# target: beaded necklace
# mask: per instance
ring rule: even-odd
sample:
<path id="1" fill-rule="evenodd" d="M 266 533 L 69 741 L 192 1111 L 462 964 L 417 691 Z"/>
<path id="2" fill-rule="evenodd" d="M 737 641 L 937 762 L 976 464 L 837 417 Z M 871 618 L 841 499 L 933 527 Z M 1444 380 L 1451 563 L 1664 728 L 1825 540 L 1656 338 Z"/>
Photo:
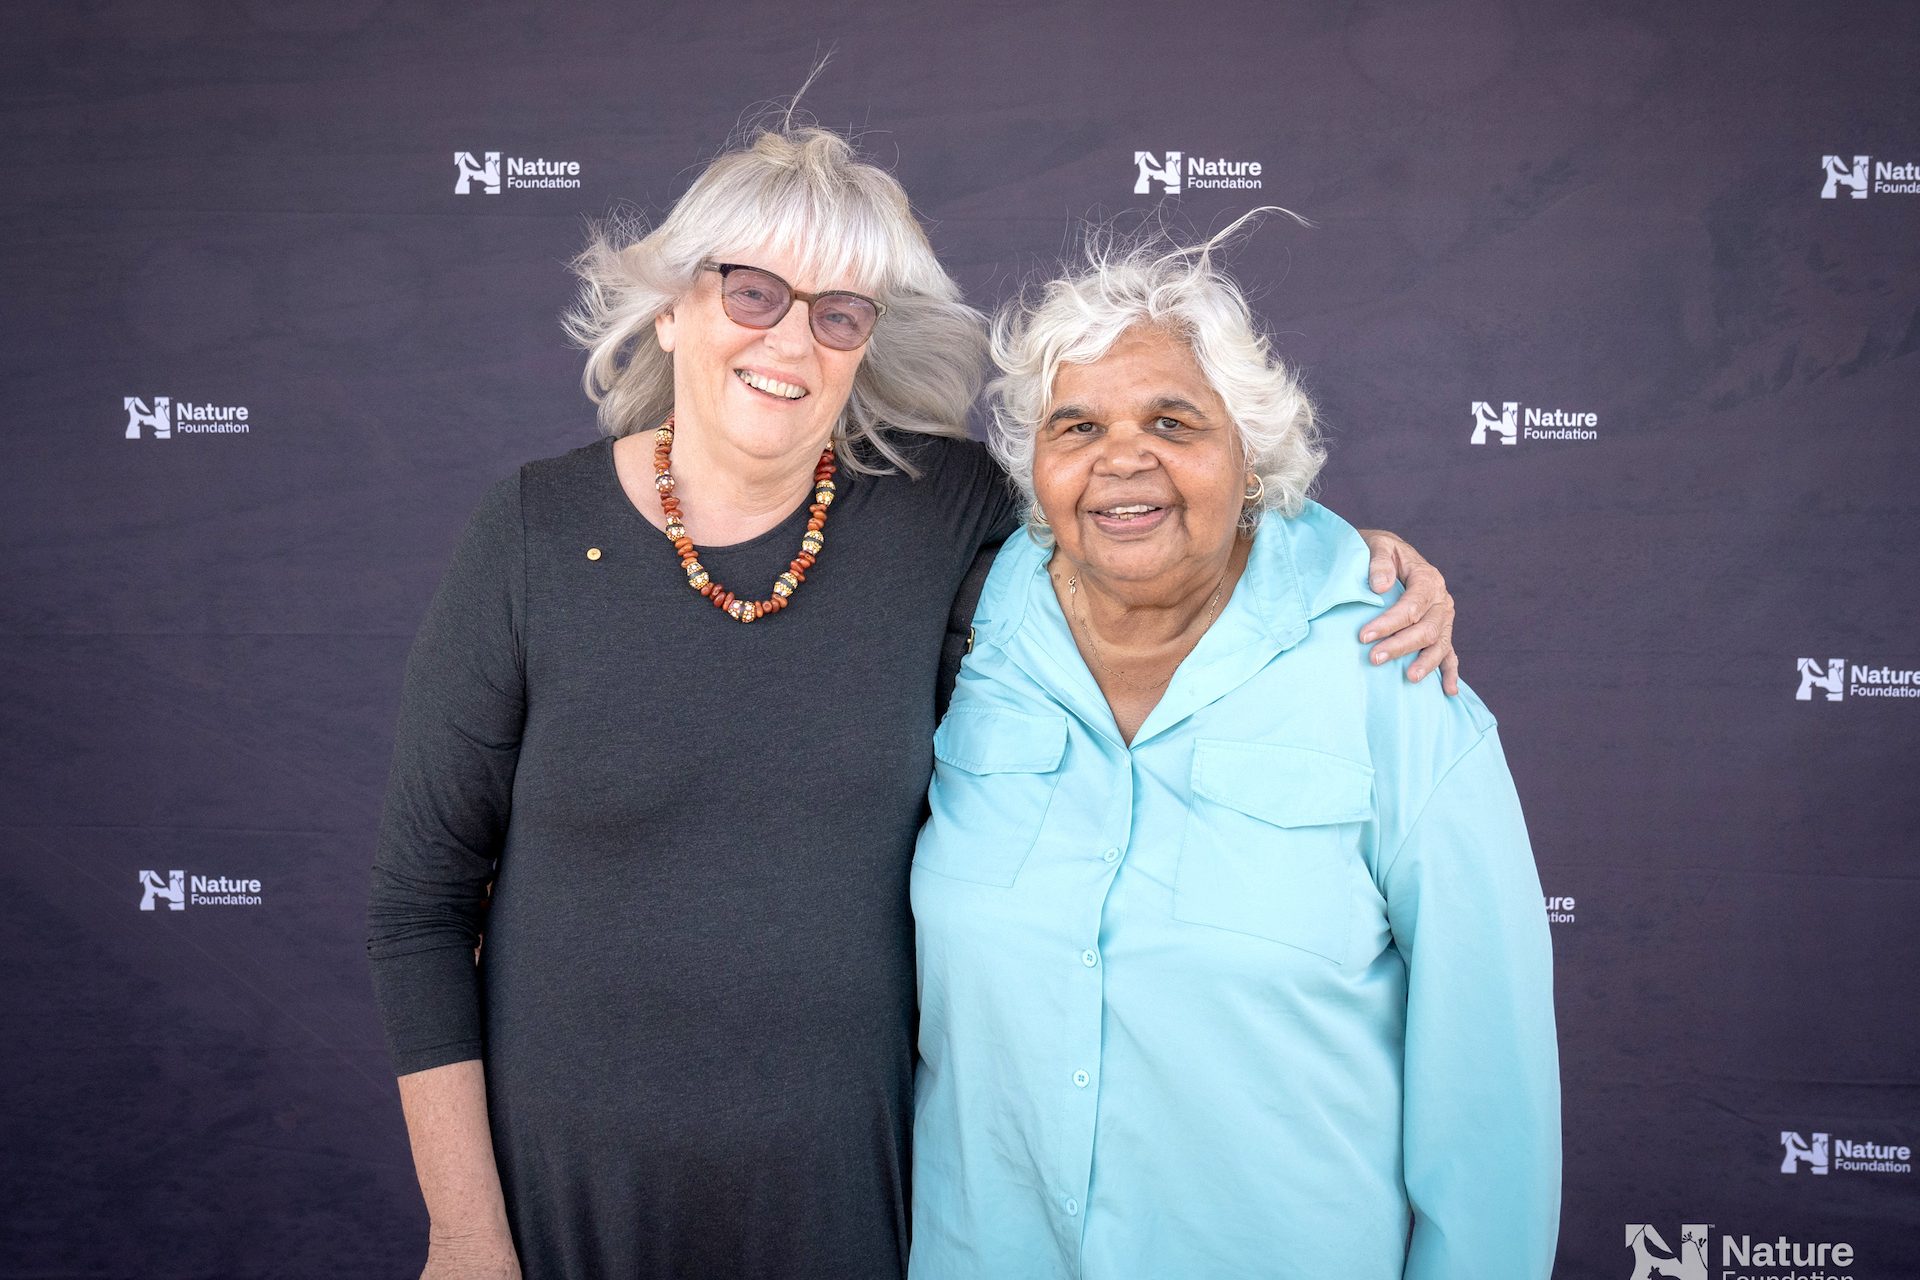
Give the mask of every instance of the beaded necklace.
<path id="1" fill-rule="evenodd" d="M 799 554 L 791 561 L 787 570 L 776 576 L 770 597 L 760 601 L 742 600 L 713 580 L 699 561 L 697 549 L 687 536 L 680 504 L 674 494 L 674 480 L 669 468 L 674 432 L 674 419 L 671 415 L 655 432 L 654 462 L 659 499 L 667 521 L 664 532 L 680 556 L 689 586 L 737 621 L 746 624 L 774 614 L 786 607 L 822 549 L 827 510 L 836 497 L 833 476 L 837 467 L 832 442 L 827 443 L 814 472 L 814 498 Z"/>

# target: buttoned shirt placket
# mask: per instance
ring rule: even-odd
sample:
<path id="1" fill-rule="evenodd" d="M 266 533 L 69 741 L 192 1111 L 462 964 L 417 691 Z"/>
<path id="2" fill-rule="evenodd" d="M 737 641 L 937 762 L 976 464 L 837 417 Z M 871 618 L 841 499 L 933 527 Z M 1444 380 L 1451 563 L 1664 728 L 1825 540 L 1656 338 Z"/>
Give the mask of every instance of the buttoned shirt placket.
<path id="1" fill-rule="evenodd" d="M 1222 618 L 1202 639 L 1129 744 L 1122 738 L 1103 692 L 1078 654 L 1044 568 L 1035 574 L 1026 606 L 1052 635 L 1050 643 L 1013 641 L 1006 656 L 1040 684 L 1063 692 L 1061 706 L 1089 731 L 1088 741 L 1101 752 L 1100 787 L 1105 796 L 1103 821 L 1088 826 L 1086 835 L 1073 843 L 1077 908 L 1072 914 L 1074 938 L 1062 941 L 1063 961 L 1082 969 L 1084 996 L 1069 1027 L 1063 1028 L 1059 1061 L 1063 1113 L 1071 1115 L 1071 1146 L 1060 1153 L 1053 1197 L 1057 1234 L 1073 1263 L 1075 1280 L 1083 1274 L 1087 1216 L 1097 1190 L 1094 1157 L 1099 1124 L 1100 1089 L 1109 1029 L 1106 952 L 1112 924 L 1109 909 L 1135 835 L 1142 763 L 1158 738 L 1204 706 L 1231 692 L 1306 633 L 1306 619 L 1290 575 L 1275 619 L 1267 608 L 1256 608 L 1257 617 L 1231 622 Z M 1076 796 L 1056 796 L 1053 804 L 1076 804 Z"/>

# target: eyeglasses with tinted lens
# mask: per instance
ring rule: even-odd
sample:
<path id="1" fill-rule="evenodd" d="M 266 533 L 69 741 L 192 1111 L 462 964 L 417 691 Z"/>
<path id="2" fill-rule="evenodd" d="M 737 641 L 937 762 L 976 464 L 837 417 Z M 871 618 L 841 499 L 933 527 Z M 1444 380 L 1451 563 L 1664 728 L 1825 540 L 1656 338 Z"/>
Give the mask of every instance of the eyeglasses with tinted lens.
<path id="1" fill-rule="evenodd" d="M 742 326 L 764 330 L 778 325 L 796 300 L 808 303 L 810 329 L 819 342 L 832 349 L 847 351 L 857 349 L 868 340 L 878 319 L 887 310 L 883 304 L 861 294 L 839 290 L 811 293 L 795 290 L 787 281 L 766 270 L 740 264 L 709 262 L 702 266 L 721 275 L 721 303 L 728 317 Z"/>

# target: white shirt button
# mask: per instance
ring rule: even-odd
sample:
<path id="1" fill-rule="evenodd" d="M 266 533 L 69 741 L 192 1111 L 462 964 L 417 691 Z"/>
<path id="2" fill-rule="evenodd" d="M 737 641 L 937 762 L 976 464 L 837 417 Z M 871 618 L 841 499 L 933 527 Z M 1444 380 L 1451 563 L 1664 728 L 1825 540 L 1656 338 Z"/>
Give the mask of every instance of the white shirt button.
<path id="1" fill-rule="evenodd" d="M 1078 1070 L 1074 1072 L 1072 1079 L 1076 1087 L 1084 1089 L 1090 1084 L 1090 1076 L 1088 1072 L 1084 1070 Z"/>
<path id="2" fill-rule="evenodd" d="M 1080 954 L 1080 958 L 1083 965 L 1089 968 L 1097 967 L 1099 958 L 1097 952 L 1092 949 L 1085 949 Z"/>
<path id="3" fill-rule="evenodd" d="M 1067 1198 L 1063 1204 L 1064 1210 L 1068 1216 L 1077 1216 L 1080 1209 L 1080 1204 L 1075 1198 Z"/>
<path id="4" fill-rule="evenodd" d="M 1111 863 L 1116 862 L 1120 855 L 1120 850 L 1116 847 L 1110 847 L 1104 851 L 1102 856 L 1104 861 Z"/>

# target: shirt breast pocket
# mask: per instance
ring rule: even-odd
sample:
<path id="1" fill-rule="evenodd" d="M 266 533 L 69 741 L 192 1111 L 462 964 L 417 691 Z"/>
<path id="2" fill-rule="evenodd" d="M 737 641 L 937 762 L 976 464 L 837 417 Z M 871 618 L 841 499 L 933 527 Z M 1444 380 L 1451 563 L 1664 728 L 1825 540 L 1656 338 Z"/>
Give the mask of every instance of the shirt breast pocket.
<path id="1" fill-rule="evenodd" d="M 1177 919 L 1269 939 L 1343 965 L 1345 961 L 1364 828 L 1373 819 L 1372 766 L 1316 750 L 1275 744 L 1204 740 L 1196 742 L 1191 771 L 1191 799 L 1176 878 L 1173 913 Z"/>
<path id="2" fill-rule="evenodd" d="M 1065 716 L 1022 712 L 996 707 L 958 705 L 950 708 L 935 733 L 936 772 L 929 796 L 931 816 L 916 848 L 915 867 L 961 880 L 1003 887 L 1013 884 L 1037 841 L 1058 783 L 1067 737 Z"/>

